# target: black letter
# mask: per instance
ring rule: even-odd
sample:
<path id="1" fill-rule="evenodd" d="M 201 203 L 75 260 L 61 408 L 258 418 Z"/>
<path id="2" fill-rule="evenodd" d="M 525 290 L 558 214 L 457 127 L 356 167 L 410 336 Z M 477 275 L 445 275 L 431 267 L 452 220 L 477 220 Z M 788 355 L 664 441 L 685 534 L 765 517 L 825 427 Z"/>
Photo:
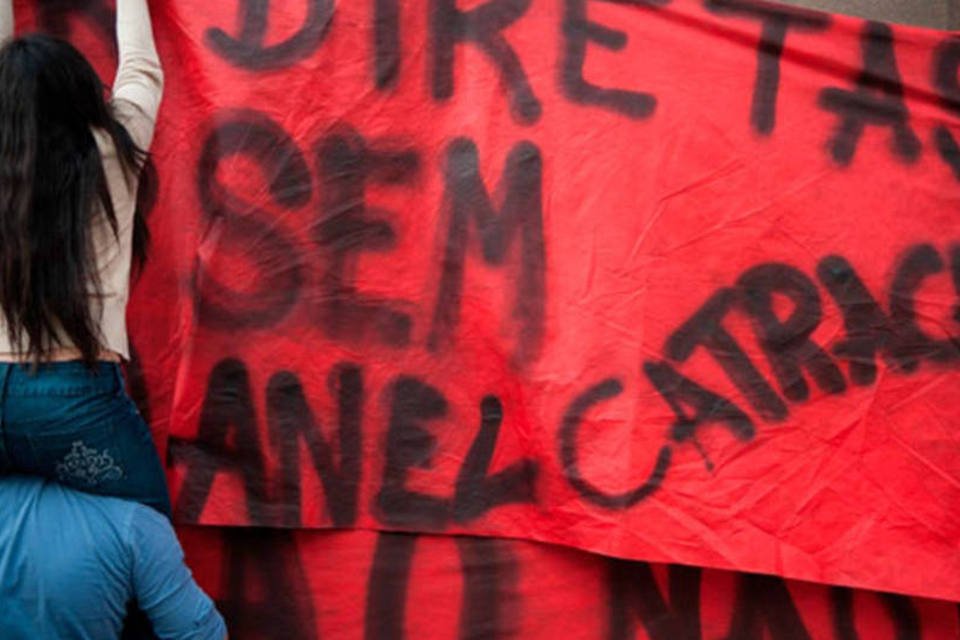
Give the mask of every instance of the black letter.
<path id="1" fill-rule="evenodd" d="M 405 640 L 404 623 L 411 567 L 418 539 L 417 535 L 402 533 L 378 533 L 374 557 L 368 580 L 364 633 L 365 640 Z"/>
<path id="2" fill-rule="evenodd" d="M 671 359 L 682 362 L 689 358 L 699 345 L 706 348 L 748 400 L 764 419 L 773 421 L 783 419 L 787 414 L 786 406 L 770 385 L 765 380 L 733 337 L 722 327 L 722 321 L 736 301 L 736 292 L 728 287 L 718 291 L 689 319 L 670 336 L 666 345 L 666 352 Z"/>
<path id="3" fill-rule="evenodd" d="M 234 290 L 217 282 L 211 273 L 211 266 L 198 259 L 194 276 L 198 323 L 217 329 L 263 328 L 274 325 L 286 315 L 297 301 L 302 281 L 301 260 L 293 242 L 276 225 L 269 214 L 240 199 L 217 180 L 217 168 L 223 159 L 236 154 L 248 155 L 261 167 L 273 201 L 289 210 L 306 204 L 311 196 L 311 178 L 306 162 L 296 145 L 281 127 L 267 117 L 251 110 L 230 113 L 225 122 L 214 129 L 204 142 L 198 166 L 198 184 L 201 201 L 209 228 L 221 232 L 217 254 L 223 257 L 230 248 L 240 254 L 256 274 L 249 279 L 259 285 L 254 291 L 244 292 Z"/>
<path id="4" fill-rule="evenodd" d="M 664 599 L 649 563 L 612 559 L 608 560 L 610 593 L 609 601 L 610 613 L 607 640 L 628 640 L 636 637 L 635 620 L 630 614 L 630 604 L 635 608 L 650 640 L 701 640 L 700 594 L 702 570 L 698 568 L 670 565 L 668 571 L 669 602 Z"/>
<path id="5" fill-rule="evenodd" d="M 818 276 L 842 310 L 847 336 L 833 348 L 836 355 L 849 361 L 851 378 L 856 385 L 870 385 L 876 378 L 876 353 L 880 352 L 886 362 L 904 372 L 913 372 L 924 357 L 942 363 L 958 358 L 960 342 L 956 337 L 937 341 L 923 333 L 917 325 L 914 304 L 915 293 L 926 277 L 941 272 L 945 267 L 942 259 L 931 245 L 917 245 L 908 250 L 897 266 L 891 288 L 890 317 L 886 315 L 847 261 L 839 256 L 828 256 L 819 263 L 817 270 Z M 955 288 L 960 292 L 960 255 L 952 253 L 960 249 L 955 247 L 951 252 Z M 953 314 L 960 322 L 960 305 Z"/>
<path id="6" fill-rule="evenodd" d="M 71 31 L 67 18 L 70 13 L 81 13 L 99 32 L 103 40 L 107 42 L 113 42 L 115 23 L 115 14 L 104 0 L 46 0 L 35 3 L 38 14 L 38 25 L 41 31 L 46 32 L 61 38 L 68 39 Z"/>
<path id="7" fill-rule="evenodd" d="M 471 141 L 462 138 L 453 141 L 448 149 L 445 179 L 445 206 L 449 225 L 436 305 L 428 338 L 428 348 L 437 350 L 447 341 L 459 322 L 459 318 L 470 218 L 475 221 L 481 240 L 483 258 L 489 265 L 502 265 L 515 234 L 520 236 L 519 264 L 515 304 L 511 315 L 519 325 L 518 343 L 512 357 L 514 365 L 520 366 L 537 358 L 541 349 L 544 329 L 545 287 L 545 244 L 543 230 L 541 195 L 542 183 L 542 160 L 539 149 L 530 142 L 519 142 L 509 154 L 501 183 L 504 199 L 498 215 L 480 175 L 477 149 Z"/>
<path id="8" fill-rule="evenodd" d="M 821 31 L 829 25 L 830 17 L 826 14 L 765 4 L 751 0 L 707 0 L 706 7 L 716 13 L 760 19 L 762 28 L 758 50 L 758 61 L 755 79 L 750 121 L 756 131 L 766 136 L 775 129 L 777 97 L 780 77 L 780 61 L 788 28 L 792 27 L 807 31 Z"/>
<path id="9" fill-rule="evenodd" d="M 960 62 L 960 36 L 955 35 L 948 38 L 937 47 L 935 56 L 933 85 L 940 91 L 940 102 L 947 109 L 960 116 Z M 934 134 L 937 148 L 942 157 L 951 168 L 956 178 L 960 181 L 960 146 L 946 125 L 941 124 L 936 127 Z"/>
<path id="10" fill-rule="evenodd" d="M 812 640 L 807 630 L 791 597 L 786 584 L 782 578 L 763 575 L 741 574 L 731 624 L 725 640 L 760 640 L 768 636 L 771 640 Z M 764 626 L 769 630 L 769 636 L 763 633 Z"/>
<path id="11" fill-rule="evenodd" d="M 378 89 L 384 89 L 394 87 L 399 76 L 401 56 L 400 33 L 400 12 L 398 0 L 375 0 L 374 35 L 374 66 L 375 84 Z"/>
<path id="12" fill-rule="evenodd" d="M 442 418 L 447 414 L 447 402 L 438 390 L 412 377 L 400 376 L 389 389 L 390 415 L 386 447 L 386 460 L 381 489 L 376 498 L 376 504 L 382 519 L 385 523 L 395 525 L 417 525 L 435 528 L 441 527 L 448 520 L 450 508 L 449 500 L 435 496 L 409 491 L 405 486 L 408 468 L 415 466 L 429 468 L 436 445 L 436 438 L 419 424 L 424 421 Z"/>
<path id="13" fill-rule="evenodd" d="M 894 364 L 897 339 L 888 317 L 845 258 L 833 255 L 822 259 L 818 264 L 817 273 L 820 280 L 828 290 L 840 308 L 844 318 L 846 337 L 837 343 L 833 350 L 836 356 L 848 361 L 850 377 L 855 384 L 862 386 L 872 384 L 876 377 L 876 355 L 879 350 L 888 364 Z M 908 367 L 915 367 L 915 363 Z"/>
<path id="14" fill-rule="evenodd" d="M 876 593 L 878 597 L 892 620 L 897 640 L 920 640 L 921 636 L 919 615 L 911 600 L 904 596 L 886 593 Z M 853 590 L 845 587 L 832 587 L 830 591 L 831 610 L 834 630 L 837 640 L 860 640 L 860 635 L 857 631 L 854 618 L 853 595 Z"/>
<path id="15" fill-rule="evenodd" d="M 280 501 L 284 516 L 284 527 L 301 527 L 300 464 L 300 437 L 305 441 L 315 470 L 319 476 L 325 492 L 327 511 L 335 527 L 345 527 L 355 523 L 357 508 L 357 498 L 361 469 L 361 414 L 363 395 L 363 385 L 361 371 L 353 365 L 338 365 L 329 375 L 328 386 L 332 395 L 339 399 L 339 430 L 340 466 L 335 465 L 332 447 L 323 436 L 306 399 L 299 379 L 290 372 L 279 372 L 272 376 L 267 387 L 267 412 L 271 444 L 279 453 L 282 481 Z"/>
<path id="16" fill-rule="evenodd" d="M 463 576 L 463 587 L 459 625 L 459 640 L 471 640 L 519 637 L 520 617 L 517 613 L 520 609 L 522 594 L 519 588 L 519 573 L 517 559 L 511 548 L 512 542 L 493 538 L 474 538 L 457 535 L 456 542 L 460 557 Z"/>
<path id="17" fill-rule="evenodd" d="M 523 124 L 533 124 L 540 118 L 542 109 L 528 82 L 519 58 L 514 50 L 500 32 L 525 14 L 533 0 L 493 0 L 468 11 L 458 10 L 456 0 L 432 0 L 430 6 L 432 51 L 432 91 L 435 99 L 449 99 L 454 93 L 454 78 L 453 69 L 456 45 L 461 42 L 473 42 L 490 57 L 499 68 L 503 85 L 510 91 L 511 112 L 515 120 Z"/>
<path id="18" fill-rule="evenodd" d="M 720 422 L 725 424 L 730 431 L 738 440 L 748 441 L 754 437 L 755 431 L 753 424 L 749 417 L 732 402 L 712 392 L 681 375 L 665 362 L 648 362 L 643 365 L 644 371 L 660 395 L 668 402 L 676 417 L 671 430 L 671 438 L 679 444 L 691 440 L 703 456 L 708 469 L 712 469 L 712 464 L 705 452 L 701 450 L 697 438 L 697 430 L 703 425 Z M 685 405 L 693 407 L 695 413 L 690 415 L 684 410 Z"/>
<path id="19" fill-rule="evenodd" d="M 936 340 L 924 333 L 916 323 L 915 295 L 925 279 L 944 270 L 945 265 L 939 253 L 930 244 L 922 244 L 911 248 L 902 259 L 895 272 L 891 290 L 890 308 L 892 325 L 895 333 L 901 338 L 896 354 L 901 366 L 908 371 L 914 368 L 918 359 L 927 358 L 937 362 L 948 362 L 960 356 L 960 336 L 952 336 L 945 340 Z"/>
<path id="20" fill-rule="evenodd" d="M 463 581 L 458 636 L 460 640 L 475 640 L 479 638 L 515 638 L 518 626 L 517 616 L 511 615 L 517 604 L 519 575 L 517 559 L 508 542 L 495 539 L 480 539 L 458 535 L 456 543 L 462 565 Z M 377 545 L 368 581 L 364 636 L 365 640 L 404 640 L 404 633 L 411 569 L 418 542 L 430 544 L 432 539 L 409 534 L 381 533 L 377 537 Z"/>
<path id="21" fill-rule="evenodd" d="M 751 316 L 763 349 L 785 396 L 792 401 L 807 400 L 809 393 L 808 386 L 802 374 L 802 368 L 807 368 L 813 378 L 823 390 L 834 394 L 843 392 L 847 387 L 840 370 L 828 355 L 809 338 L 822 319 L 820 299 L 815 284 L 800 271 L 785 264 L 767 263 L 752 268 L 740 277 L 737 284 L 741 289 L 744 305 Z M 773 308 L 773 294 L 781 294 L 789 298 L 795 306 L 789 318 L 781 322 Z"/>
<path id="22" fill-rule="evenodd" d="M 325 332 L 332 338 L 359 341 L 372 334 L 384 344 L 401 348 L 409 343 L 412 321 L 409 315 L 392 307 L 400 302 L 374 298 L 360 294 L 353 283 L 359 253 L 364 251 L 381 252 L 391 249 L 396 243 L 395 231 L 384 218 L 389 212 L 366 206 L 365 194 L 368 181 L 390 184 L 408 183 L 419 169 L 417 154 L 412 151 L 380 151 L 368 148 L 360 135 L 346 127 L 322 139 L 317 152 L 323 184 L 320 224 L 314 230 L 314 239 L 330 253 L 330 264 L 322 279 L 321 320 Z"/>
<path id="23" fill-rule="evenodd" d="M 481 426 L 458 475 L 453 502 L 453 518 L 459 522 L 469 521 L 500 505 L 534 501 L 534 485 L 538 470 L 537 463 L 525 457 L 492 476 L 487 476 L 503 417 L 502 405 L 496 396 L 486 396 L 481 403 Z"/>
<path id="24" fill-rule="evenodd" d="M 244 363 L 235 359 L 224 359 L 216 365 L 209 376 L 208 386 L 201 412 L 197 439 L 193 441 L 170 439 L 170 454 L 175 464 L 181 462 L 188 467 L 175 511 L 175 519 L 180 522 L 195 523 L 199 520 L 210 493 L 214 479 L 218 473 L 227 472 L 240 475 L 246 492 L 248 516 L 252 525 L 262 526 L 272 524 L 267 517 L 269 503 L 267 493 L 265 463 L 258 436 L 248 373 Z"/>
<path id="25" fill-rule="evenodd" d="M 622 385 L 617 379 L 609 378 L 591 387 L 576 397 L 568 407 L 564 414 L 558 436 L 560 443 L 560 456 L 564 475 L 573 488 L 586 500 L 607 509 L 625 509 L 646 498 L 660 487 L 670 465 L 672 452 L 669 445 L 661 446 L 654 468 L 647 479 L 636 488 L 619 494 L 612 494 L 602 491 L 583 477 L 578 465 L 577 441 L 579 429 L 585 414 L 590 407 L 600 402 L 618 396 L 622 391 Z"/>
<path id="26" fill-rule="evenodd" d="M 862 55 L 864 67 L 856 80 L 857 90 L 849 91 L 837 88 L 828 88 L 821 91 L 819 101 L 820 106 L 839 115 L 841 120 L 829 145 L 833 159 L 841 165 L 847 165 L 852 159 L 865 125 L 884 126 L 893 128 L 892 149 L 896 155 L 910 163 L 919 157 L 921 146 L 919 140 L 909 125 L 909 113 L 903 101 L 903 89 L 895 57 L 892 31 L 888 25 L 877 22 L 867 22 L 861 38 Z"/>
<path id="27" fill-rule="evenodd" d="M 656 99 L 652 94 L 617 88 L 600 87 L 589 82 L 583 77 L 583 68 L 588 43 L 592 41 L 608 49 L 616 51 L 620 50 L 627 44 L 627 37 L 625 33 L 591 21 L 587 17 L 587 0 L 565 0 L 565 10 L 561 34 L 564 39 L 564 51 L 561 69 L 561 85 L 564 95 L 576 103 L 599 106 L 635 119 L 650 117 L 656 108 Z M 670 0 L 639 0 L 636 4 L 656 6 L 665 4 Z M 605 0 L 612 3 L 617 0 Z"/>
<path id="28" fill-rule="evenodd" d="M 216 53 L 235 66 L 251 70 L 271 70 L 287 67 L 311 55 L 323 42 L 333 17 L 334 9 L 333 0 L 307 0 L 308 8 L 304 24 L 297 33 L 284 41 L 270 46 L 263 46 L 266 35 L 270 0 L 239 0 L 240 22 L 242 26 L 239 36 L 235 38 L 219 28 L 210 28 L 205 35 L 206 44 Z"/>
<path id="29" fill-rule="evenodd" d="M 297 553 L 295 535 L 292 531 L 268 528 L 228 527 L 220 529 L 224 548 L 222 555 L 220 583 L 226 595 L 217 602 L 218 607 L 231 626 L 231 636 L 315 640 L 318 636 L 316 630 L 317 621 L 311 591 L 302 562 Z"/>

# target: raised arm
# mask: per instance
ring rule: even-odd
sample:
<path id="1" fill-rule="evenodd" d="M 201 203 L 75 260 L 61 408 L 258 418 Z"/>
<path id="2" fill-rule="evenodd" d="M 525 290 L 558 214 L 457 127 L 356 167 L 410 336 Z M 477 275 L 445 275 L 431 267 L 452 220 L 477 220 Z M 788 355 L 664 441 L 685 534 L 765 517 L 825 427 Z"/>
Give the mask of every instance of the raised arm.
<path id="1" fill-rule="evenodd" d="M 0 0 L 0 45 L 5 44 L 14 34 L 14 21 L 13 0 Z"/>
<path id="2" fill-rule="evenodd" d="M 154 127 L 161 100 L 163 87 L 163 74 L 153 35 L 150 15 L 146 0 L 118 0 L 116 25 L 119 54 L 119 63 L 113 87 L 113 103 L 118 116 L 130 132 L 138 146 L 147 150 L 152 140 Z"/>

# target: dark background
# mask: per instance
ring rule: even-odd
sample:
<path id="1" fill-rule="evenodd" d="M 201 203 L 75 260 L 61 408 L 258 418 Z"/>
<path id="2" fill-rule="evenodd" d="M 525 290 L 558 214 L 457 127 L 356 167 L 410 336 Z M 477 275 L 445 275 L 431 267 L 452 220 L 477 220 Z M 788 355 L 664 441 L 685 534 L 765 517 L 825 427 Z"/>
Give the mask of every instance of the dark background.
<path id="1" fill-rule="evenodd" d="M 851 15 L 891 22 L 917 25 L 942 29 L 960 29 L 960 0 L 779 0 L 786 4 L 820 9 L 831 12 Z"/>

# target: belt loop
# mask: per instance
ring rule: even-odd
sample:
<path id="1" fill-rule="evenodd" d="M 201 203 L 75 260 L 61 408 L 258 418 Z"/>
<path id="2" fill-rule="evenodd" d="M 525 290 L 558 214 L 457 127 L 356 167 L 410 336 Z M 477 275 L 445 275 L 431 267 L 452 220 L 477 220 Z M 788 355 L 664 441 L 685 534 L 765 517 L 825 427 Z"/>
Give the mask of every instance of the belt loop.
<path id="1" fill-rule="evenodd" d="M 126 394 L 126 385 L 121 364 L 119 363 L 111 363 L 113 372 L 117 385 L 117 394 L 122 395 Z"/>
<path id="2" fill-rule="evenodd" d="M 6 471 L 10 467 L 11 463 L 6 442 L 6 420 L 7 388 L 12 370 L 15 365 L 8 363 L 0 363 L 0 472 Z"/>

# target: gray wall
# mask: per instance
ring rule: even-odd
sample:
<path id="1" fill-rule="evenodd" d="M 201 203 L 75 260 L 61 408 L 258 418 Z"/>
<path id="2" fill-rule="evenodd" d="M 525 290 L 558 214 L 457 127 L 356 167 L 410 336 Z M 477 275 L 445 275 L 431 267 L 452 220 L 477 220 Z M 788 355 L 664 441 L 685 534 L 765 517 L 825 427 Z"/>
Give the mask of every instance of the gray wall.
<path id="1" fill-rule="evenodd" d="M 960 0 L 778 0 L 786 4 L 821 9 L 829 12 L 847 14 L 890 22 L 918 25 L 943 29 L 960 29 Z"/>

